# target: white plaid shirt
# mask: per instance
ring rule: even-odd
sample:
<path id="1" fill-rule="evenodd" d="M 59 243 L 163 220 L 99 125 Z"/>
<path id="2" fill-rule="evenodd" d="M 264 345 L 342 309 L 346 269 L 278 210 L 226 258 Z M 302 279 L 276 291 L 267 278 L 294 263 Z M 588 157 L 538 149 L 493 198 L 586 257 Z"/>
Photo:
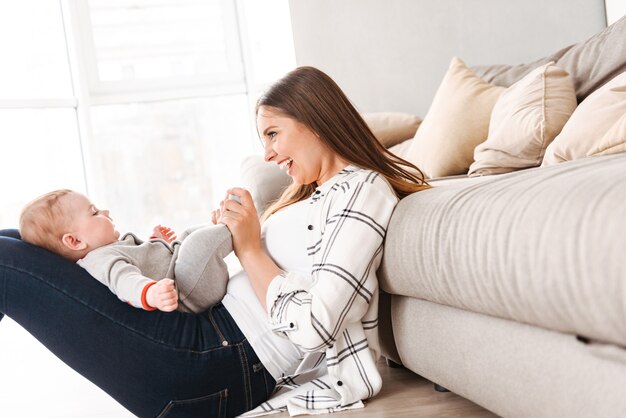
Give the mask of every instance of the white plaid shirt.
<path id="1" fill-rule="evenodd" d="M 325 413 L 364 406 L 362 400 L 372 397 L 380 391 L 382 381 L 376 365 L 380 352 L 378 338 L 378 284 L 376 273 L 382 258 L 383 242 L 390 217 L 398 200 L 390 185 L 380 174 L 353 166 L 349 166 L 316 189 L 311 201 L 312 209 L 303 231 L 293 231 L 309 235 L 308 253 L 312 260 L 312 276 L 289 273 L 274 278 L 268 289 L 266 302 L 270 312 L 270 321 L 275 332 L 285 336 L 305 354 L 294 375 L 281 377 L 278 381 L 277 389 L 271 399 L 242 416 L 254 416 L 289 410 L 290 415 Z"/>

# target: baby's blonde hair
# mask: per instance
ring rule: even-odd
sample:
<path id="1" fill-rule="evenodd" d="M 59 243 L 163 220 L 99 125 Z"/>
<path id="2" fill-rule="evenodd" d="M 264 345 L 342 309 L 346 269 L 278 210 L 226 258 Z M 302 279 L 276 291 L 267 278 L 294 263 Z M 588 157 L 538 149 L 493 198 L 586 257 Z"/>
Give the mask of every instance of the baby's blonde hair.
<path id="1" fill-rule="evenodd" d="M 45 194 L 35 199 L 29 203 L 23 208 L 20 216 L 19 225 L 22 240 L 31 244 L 39 246 L 67 258 L 71 258 L 66 247 L 62 244 L 62 237 L 69 229 L 71 218 L 67 212 L 68 208 L 62 204 L 62 198 L 74 192 L 68 189 L 60 189 Z"/>

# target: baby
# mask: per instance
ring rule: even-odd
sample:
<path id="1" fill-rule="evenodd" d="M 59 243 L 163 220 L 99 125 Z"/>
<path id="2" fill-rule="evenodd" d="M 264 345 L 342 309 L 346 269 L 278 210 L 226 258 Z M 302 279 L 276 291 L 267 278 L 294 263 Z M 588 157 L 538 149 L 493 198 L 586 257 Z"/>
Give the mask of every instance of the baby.
<path id="1" fill-rule="evenodd" d="M 222 299 L 226 291 L 228 272 L 223 258 L 232 251 L 232 236 L 224 225 L 202 226 L 186 230 L 179 241 L 174 241 L 176 235 L 168 228 L 160 226 L 155 227 L 153 236 L 145 243 L 129 232 L 120 239 L 120 233 L 116 231 L 108 210 L 98 210 L 85 195 L 66 189 L 49 192 L 27 204 L 22 211 L 20 218 L 20 231 L 23 241 L 42 247 L 77 263 L 110 289 L 120 299 L 136 307 L 148 310 L 202 312 Z"/>

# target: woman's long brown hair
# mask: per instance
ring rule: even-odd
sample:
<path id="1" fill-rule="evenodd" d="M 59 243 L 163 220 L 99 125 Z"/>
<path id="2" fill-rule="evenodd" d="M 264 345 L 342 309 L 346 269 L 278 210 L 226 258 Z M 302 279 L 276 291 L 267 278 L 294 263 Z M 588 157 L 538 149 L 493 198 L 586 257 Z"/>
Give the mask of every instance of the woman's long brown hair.
<path id="1" fill-rule="evenodd" d="M 261 106 L 268 107 L 303 124 L 314 133 L 333 151 L 343 159 L 353 165 L 380 173 L 389 183 L 399 198 L 430 187 L 424 178 L 424 174 L 416 166 L 388 151 L 376 138 L 364 120 L 337 84 L 325 73 L 315 68 L 304 66 L 290 72 L 274 84 L 257 101 L 256 110 L 257 114 Z M 263 215 L 263 221 L 280 209 L 307 198 L 315 191 L 316 184 L 300 185 L 294 183 L 287 188 L 279 199 L 268 208 Z"/>

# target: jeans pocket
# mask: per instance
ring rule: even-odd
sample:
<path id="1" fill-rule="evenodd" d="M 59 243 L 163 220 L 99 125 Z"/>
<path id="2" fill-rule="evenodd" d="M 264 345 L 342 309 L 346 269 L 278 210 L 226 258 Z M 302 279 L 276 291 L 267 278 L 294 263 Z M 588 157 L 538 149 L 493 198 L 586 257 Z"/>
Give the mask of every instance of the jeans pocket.
<path id="1" fill-rule="evenodd" d="M 261 362 L 253 364 L 253 372 L 256 376 L 258 374 L 262 375 L 266 397 L 267 400 L 274 391 L 276 385 L 275 381 L 271 375 L 267 371 Z"/>
<path id="2" fill-rule="evenodd" d="M 228 390 L 225 389 L 219 392 L 201 397 L 191 399 L 179 400 L 174 400 L 170 401 L 157 418 L 201 418 L 210 417 L 225 418 L 227 415 L 227 408 Z"/>

